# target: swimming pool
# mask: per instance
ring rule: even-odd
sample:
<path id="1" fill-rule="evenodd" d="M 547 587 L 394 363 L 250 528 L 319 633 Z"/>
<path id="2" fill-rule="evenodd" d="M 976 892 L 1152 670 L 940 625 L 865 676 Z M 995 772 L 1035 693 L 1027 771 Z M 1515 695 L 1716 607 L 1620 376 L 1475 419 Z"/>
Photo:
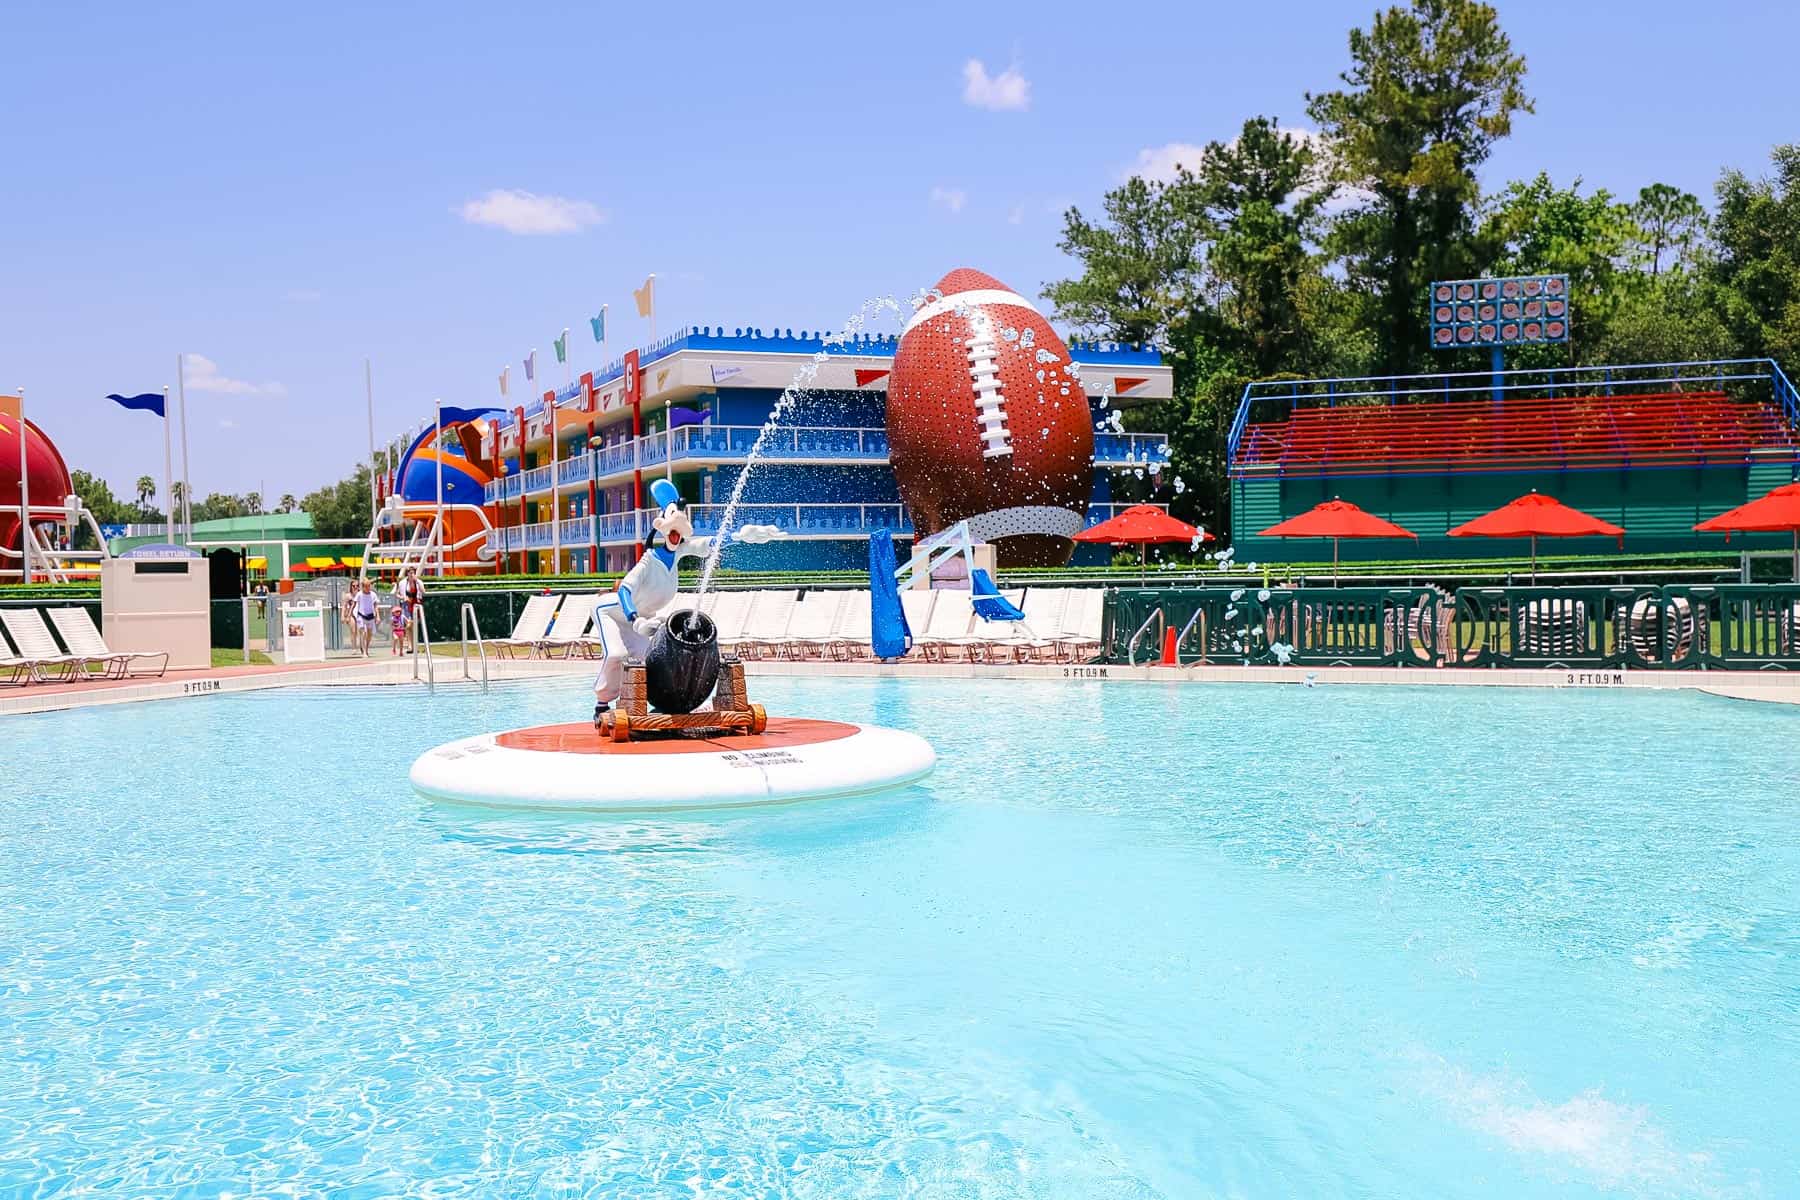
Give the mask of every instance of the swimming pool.
<path id="1" fill-rule="evenodd" d="M 469 731 L 568 719 L 584 702 L 582 681 L 460 690 L 304 689 L 13 718 L 0 731 L 0 1194 L 44 1196 L 1397 1197 L 1780 1196 L 1800 1193 L 1800 835 L 1800 710 L 1682 693 L 765 678 L 756 692 L 775 711 L 913 727 L 937 744 L 941 765 L 926 786 L 873 798 L 706 818 L 621 820 L 517 817 L 427 805 L 405 786 L 413 755 Z"/>

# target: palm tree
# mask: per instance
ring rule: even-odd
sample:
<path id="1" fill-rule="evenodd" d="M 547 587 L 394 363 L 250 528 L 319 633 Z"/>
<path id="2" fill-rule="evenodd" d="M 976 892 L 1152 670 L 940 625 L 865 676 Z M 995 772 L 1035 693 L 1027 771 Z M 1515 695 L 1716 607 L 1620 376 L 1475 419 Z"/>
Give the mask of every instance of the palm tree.
<path id="1" fill-rule="evenodd" d="M 244 496 L 244 506 L 246 510 L 246 515 L 259 515 L 262 510 L 262 497 L 260 492 L 253 491 Z"/>
<path id="2" fill-rule="evenodd" d="M 136 480 L 137 500 L 141 515 L 147 519 L 149 510 L 148 504 L 149 500 L 156 490 L 156 483 L 151 475 L 142 475 Z"/>
<path id="3" fill-rule="evenodd" d="M 283 494 L 281 498 L 277 511 L 283 513 L 292 513 L 298 506 L 298 500 L 291 494 Z"/>

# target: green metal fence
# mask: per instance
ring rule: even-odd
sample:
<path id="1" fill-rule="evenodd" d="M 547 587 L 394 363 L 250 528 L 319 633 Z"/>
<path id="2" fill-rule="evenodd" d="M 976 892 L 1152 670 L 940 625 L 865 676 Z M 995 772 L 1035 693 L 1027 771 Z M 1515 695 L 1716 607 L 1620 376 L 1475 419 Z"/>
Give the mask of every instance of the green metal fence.
<path id="1" fill-rule="evenodd" d="M 1441 658 L 1443 594 L 1431 588 L 1281 588 L 1234 587 L 1199 589 L 1121 589 L 1111 594 L 1105 636 L 1106 658 L 1114 663 L 1155 661 L 1162 651 L 1166 629 L 1176 631 L 1176 657 L 1181 664 L 1246 664 L 1434 666 Z"/>
<path id="2" fill-rule="evenodd" d="M 1103 638 L 1106 662 L 1139 664 L 1159 659 L 1166 630 L 1176 630 L 1179 664 L 1244 664 L 1666 669 L 1800 669 L 1800 587 L 1792 585 L 1686 585 L 1650 586 L 1463 588 L 1450 595 L 1433 588 L 1284 588 L 1120 589 L 1110 594 Z"/>

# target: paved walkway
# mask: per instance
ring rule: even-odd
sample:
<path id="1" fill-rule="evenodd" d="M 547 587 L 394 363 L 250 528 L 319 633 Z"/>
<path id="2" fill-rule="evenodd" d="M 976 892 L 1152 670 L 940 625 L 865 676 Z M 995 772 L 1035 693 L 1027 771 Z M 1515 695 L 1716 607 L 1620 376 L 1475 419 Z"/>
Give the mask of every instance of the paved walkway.
<path id="1" fill-rule="evenodd" d="M 1618 669 L 1530 670 L 1241 666 L 1129 667 L 1113 665 L 1040 664 L 815 662 L 747 661 L 747 672 L 753 676 L 825 676 L 914 678 L 1049 679 L 1089 682 L 1148 681 L 1168 684 L 1245 683 L 1326 686 L 1361 685 L 1691 689 L 1736 699 L 1800 704 L 1800 672 L 1636 671 Z M 167 699 L 286 686 L 400 684 L 415 686 L 411 658 L 338 659 L 321 664 L 241 665 L 169 672 L 164 678 L 101 679 L 0 689 L 0 716 L 106 704 Z M 521 660 L 492 658 L 487 661 L 491 680 L 565 676 L 591 677 L 596 665 L 590 660 Z M 438 684 L 464 687 L 460 658 L 437 659 Z"/>

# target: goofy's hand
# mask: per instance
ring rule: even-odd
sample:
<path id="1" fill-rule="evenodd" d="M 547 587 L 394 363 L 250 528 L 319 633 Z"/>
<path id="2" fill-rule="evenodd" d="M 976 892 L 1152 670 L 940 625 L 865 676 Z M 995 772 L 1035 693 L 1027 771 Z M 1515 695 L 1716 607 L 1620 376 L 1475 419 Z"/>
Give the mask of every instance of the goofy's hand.
<path id="1" fill-rule="evenodd" d="M 649 640 L 653 640 L 661 626 L 661 619 L 654 617 L 640 616 L 632 621 L 632 628 L 640 635 Z"/>
<path id="2" fill-rule="evenodd" d="M 739 527 L 731 534 L 734 540 L 750 544 L 764 544 L 771 541 L 786 539 L 789 535 L 777 526 L 771 525 L 747 524 Z"/>

